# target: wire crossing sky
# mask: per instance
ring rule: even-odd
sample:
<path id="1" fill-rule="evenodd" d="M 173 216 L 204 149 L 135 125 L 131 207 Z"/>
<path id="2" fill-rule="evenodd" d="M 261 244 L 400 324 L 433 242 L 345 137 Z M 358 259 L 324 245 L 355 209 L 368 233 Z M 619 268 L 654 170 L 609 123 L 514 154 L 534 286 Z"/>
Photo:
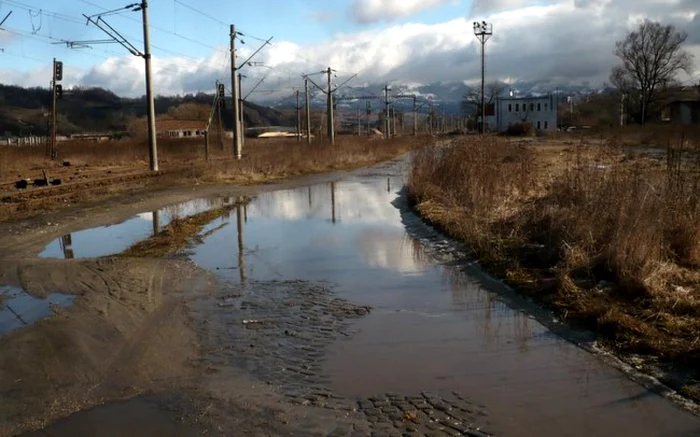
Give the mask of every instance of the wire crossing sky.
<path id="1" fill-rule="evenodd" d="M 259 65 L 245 68 L 244 92 L 265 76 L 263 91 L 278 91 L 285 96 L 302 86 L 301 75 L 333 67 L 340 82 L 357 73 L 353 85 L 397 82 L 408 86 L 446 82 L 476 83 L 481 76 L 478 43 L 472 32 L 472 20 L 486 20 L 493 23 L 494 33 L 487 52 L 487 77 L 513 83 L 521 81 L 542 83 L 552 87 L 569 84 L 599 86 L 607 81 L 612 66 L 617 62 L 613 54 L 615 41 L 620 39 L 644 17 L 673 24 L 689 33 L 687 49 L 696 56 L 694 71 L 682 80 L 687 83 L 700 81 L 700 11 L 695 0 L 439 0 L 168 0 L 149 0 L 155 90 L 158 95 L 170 95 L 213 91 L 215 80 L 226 80 L 229 68 L 229 24 L 235 24 L 246 44 L 239 44 L 240 58 L 255 51 L 267 38 L 274 36 L 273 44 L 255 58 Z M 144 46 L 140 13 L 127 8 L 135 0 L 0 0 L 0 21 L 11 11 L 0 32 L 0 83 L 48 87 L 53 57 L 65 62 L 64 86 L 101 86 L 126 97 L 143 95 L 143 62 L 118 44 L 104 42 L 107 36 L 83 17 L 98 14 L 137 48 Z"/>

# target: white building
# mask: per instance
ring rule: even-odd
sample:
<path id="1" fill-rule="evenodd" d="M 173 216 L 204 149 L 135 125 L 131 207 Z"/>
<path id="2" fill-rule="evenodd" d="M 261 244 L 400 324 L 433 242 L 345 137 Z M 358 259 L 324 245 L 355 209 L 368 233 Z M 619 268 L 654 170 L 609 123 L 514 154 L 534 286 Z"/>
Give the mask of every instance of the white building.
<path id="1" fill-rule="evenodd" d="M 540 132 L 557 130 L 557 101 L 554 95 L 550 94 L 546 96 L 532 97 L 500 97 L 496 100 L 493 114 L 486 117 L 487 125 L 487 129 L 493 131 L 504 132 L 512 125 L 525 122 L 530 123 L 533 129 Z"/>

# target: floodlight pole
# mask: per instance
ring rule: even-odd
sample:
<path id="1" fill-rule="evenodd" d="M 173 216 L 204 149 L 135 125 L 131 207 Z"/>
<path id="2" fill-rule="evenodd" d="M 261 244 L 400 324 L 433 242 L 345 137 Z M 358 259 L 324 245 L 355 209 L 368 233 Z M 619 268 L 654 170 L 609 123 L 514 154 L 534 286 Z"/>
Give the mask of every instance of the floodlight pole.
<path id="1" fill-rule="evenodd" d="M 481 122 L 480 133 L 485 134 L 486 111 L 485 90 L 485 43 L 489 40 L 493 33 L 492 28 L 492 24 L 483 21 L 481 22 L 474 22 L 474 32 L 481 45 Z"/>

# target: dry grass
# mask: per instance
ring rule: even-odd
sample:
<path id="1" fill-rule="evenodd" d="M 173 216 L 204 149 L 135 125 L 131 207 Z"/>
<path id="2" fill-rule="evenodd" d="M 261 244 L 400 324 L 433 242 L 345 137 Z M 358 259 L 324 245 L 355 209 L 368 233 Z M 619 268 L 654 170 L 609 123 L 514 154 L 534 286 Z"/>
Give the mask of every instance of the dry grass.
<path id="1" fill-rule="evenodd" d="M 493 273 L 505 278 L 518 289 L 553 307 L 564 317 L 598 331 L 620 351 L 657 355 L 669 362 L 697 368 L 700 362 L 700 226 L 700 166 L 695 160 L 695 150 L 670 150 L 667 162 L 631 158 L 613 141 L 602 147 L 575 146 L 566 152 L 560 151 L 560 163 L 554 167 L 549 152 L 542 159 L 535 146 L 520 146 L 496 139 L 466 141 L 446 149 L 423 150 L 414 159 L 409 189 L 419 212 L 454 236 L 470 243 L 475 253 Z"/>
<path id="2" fill-rule="evenodd" d="M 16 160 L 11 163 L 14 170 L 21 173 L 22 177 L 39 178 L 45 169 L 50 179 L 61 178 L 65 185 L 48 189 L 32 189 L 22 192 L 15 190 L 11 182 L 17 179 L 18 173 L 6 173 L 5 186 L 0 186 L 6 193 L 0 206 L 0 220 L 30 216 L 49 209 L 60 208 L 74 203 L 90 201 L 140 189 L 179 185 L 207 183 L 226 183 L 245 184 L 266 182 L 296 176 L 338 170 L 358 168 L 397 157 L 433 141 L 430 137 L 412 137 L 398 138 L 388 141 L 340 136 L 334 146 L 319 141 L 308 145 L 292 139 L 246 141 L 242 161 L 232 159 L 230 151 L 212 146 L 210 161 L 205 161 L 203 148 L 200 142 L 163 141 L 159 143 L 160 165 L 161 172 L 157 174 L 148 172 L 146 143 L 132 143 L 76 144 L 73 149 L 64 148 L 62 155 L 71 162 L 71 167 L 62 167 L 59 163 L 43 160 L 42 148 L 27 148 L 25 157 L 15 148 L 0 149 L 5 153 L 16 154 Z"/>

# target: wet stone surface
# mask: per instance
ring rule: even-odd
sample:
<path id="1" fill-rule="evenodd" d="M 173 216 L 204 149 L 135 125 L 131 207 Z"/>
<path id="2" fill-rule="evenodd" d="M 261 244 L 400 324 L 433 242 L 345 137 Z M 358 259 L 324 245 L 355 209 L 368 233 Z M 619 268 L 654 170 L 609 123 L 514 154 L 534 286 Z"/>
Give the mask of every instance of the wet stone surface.
<path id="1" fill-rule="evenodd" d="M 483 407 L 471 403 L 458 393 L 419 393 L 408 395 L 389 393 L 361 399 L 347 399 L 333 393 L 329 388 L 330 376 L 322 373 L 322 365 L 325 359 L 327 346 L 336 341 L 340 341 L 353 335 L 352 320 L 369 315 L 371 308 L 336 298 L 329 288 L 301 281 L 273 281 L 248 283 L 249 292 L 241 291 L 224 296 L 217 305 L 225 323 L 225 333 L 219 340 L 218 350 L 226 350 L 225 354 L 211 354 L 209 360 L 216 364 L 242 367 L 268 386 L 272 387 L 290 405 L 309 409 L 308 428 L 313 430 L 313 410 L 333 411 L 347 420 L 340 421 L 328 436 L 444 436 L 465 435 L 475 437 L 492 435 L 479 429 L 486 421 L 486 413 Z"/>

